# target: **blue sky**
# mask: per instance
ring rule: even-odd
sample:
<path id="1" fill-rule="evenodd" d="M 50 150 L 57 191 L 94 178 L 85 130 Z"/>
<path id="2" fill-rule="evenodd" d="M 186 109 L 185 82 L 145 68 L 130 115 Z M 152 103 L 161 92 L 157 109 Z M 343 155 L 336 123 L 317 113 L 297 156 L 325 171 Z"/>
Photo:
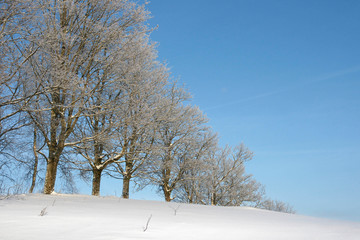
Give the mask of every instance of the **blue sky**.
<path id="1" fill-rule="evenodd" d="M 265 186 L 269 197 L 287 202 L 294 206 L 299 214 L 360 221 L 360 45 L 360 0 L 332 1 L 276 0 L 272 1 L 238 0 L 217 1 L 213 0 L 153 0 L 147 5 L 153 17 L 150 21 L 151 26 L 159 25 L 158 29 L 152 34 L 152 40 L 160 43 L 158 47 L 160 59 L 168 63 L 174 78 L 179 78 L 193 95 L 193 103 L 201 108 L 210 119 L 210 124 L 221 137 L 221 144 L 235 145 L 243 141 L 256 155 L 247 166 L 247 171 Z M 150 199 L 157 198 L 150 194 L 141 197 Z"/>

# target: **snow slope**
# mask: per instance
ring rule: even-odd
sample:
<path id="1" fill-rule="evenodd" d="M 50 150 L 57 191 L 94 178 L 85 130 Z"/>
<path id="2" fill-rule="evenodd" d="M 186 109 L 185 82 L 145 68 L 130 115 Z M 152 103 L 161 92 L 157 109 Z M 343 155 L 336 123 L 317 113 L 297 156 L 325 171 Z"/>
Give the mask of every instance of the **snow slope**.
<path id="1" fill-rule="evenodd" d="M 308 240 L 360 240 L 360 223 L 329 220 L 274 212 L 243 207 L 218 207 L 150 201 L 128 200 L 112 197 L 98 197 L 79 195 L 66 195 L 60 194 L 52 195 L 32 194 L 16 196 L 6 199 L 0 200 L 0 239 L 9 240 L 22 239 L 47 240 L 64 239 L 68 240 L 95 239 L 107 240 L 150 239 L 162 240 L 189 239 L 244 239 L 249 240 L 274 239 L 278 240 L 282 239 L 291 240 L 301 239 Z M 143 230 L 151 214 L 152 217 L 148 225 L 148 229 L 144 232 Z M 41 212 L 46 206 L 45 216 L 39 216 Z"/>

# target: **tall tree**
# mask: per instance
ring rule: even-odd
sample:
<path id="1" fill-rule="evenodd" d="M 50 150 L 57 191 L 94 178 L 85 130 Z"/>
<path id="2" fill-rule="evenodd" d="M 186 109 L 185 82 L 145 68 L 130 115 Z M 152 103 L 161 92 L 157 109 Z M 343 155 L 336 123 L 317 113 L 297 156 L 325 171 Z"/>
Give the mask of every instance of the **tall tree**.
<path id="1" fill-rule="evenodd" d="M 114 44 L 117 48 L 112 51 L 115 57 L 109 65 L 96 75 L 99 87 L 85 104 L 86 108 L 82 117 L 80 118 L 73 136 L 78 143 L 74 146 L 77 152 L 89 166 L 88 170 L 92 172 L 92 195 L 99 195 L 102 172 L 110 165 L 116 163 L 120 170 L 122 162 L 130 161 L 130 154 L 135 154 L 134 145 L 140 138 L 140 133 L 142 138 L 147 137 L 143 130 L 145 123 L 150 121 L 151 111 L 150 105 L 154 105 L 155 99 L 166 83 L 167 78 L 166 69 L 155 61 L 156 57 L 154 45 L 150 44 L 148 35 L 150 31 L 144 21 L 148 18 L 148 14 L 141 5 L 127 13 L 132 15 L 126 18 L 118 31 L 126 31 L 125 35 Z M 130 179 L 131 171 L 128 170 L 126 179 Z M 135 18 L 130 25 L 128 21 L 130 17 Z M 106 48 L 107 53 L 112 49 Z M 136 14 L 132 11 L 136 9 Z"/>
<path id="2" fill-rule="evenodd" d="M 26 0 L 2 0 L 0 3 L 0 89 L 0 182 L 2 177 L 7 179 L 13 181 L 12 175 L 10 171 L 14 164 L 10 159 L 13 159 L 11 155 L 14 145 L 13 141 L 16 135 L 16 131 L 27 125 L 29 123 L 23 119 L 22 111 L 26 106 L 29 100 L 34 94 L 28 94 L 29 98 L 24 98 L 23 93 L 22 83 L 26 78 L 22 68 L 29 58 L 36 50 L 28 42 L 24 40 L 31 28 L 26 29 L 21 26 L 28 24 L 33 15 L 33 12 L 30 6 L 30 1 Z"/>
<path id="3" fill-rule="evenodd" d="M 41 88 L 41 93 L 28 110 L 32 120 L 45 140 L 47 148 L 47 165 L 44 188 L 44 193 L 49 194 L 54 190 L 57 170 L 61 156 L 66 146 L 72 146 L 78 142 L 69 142 L 69 138 L 72 134 L 77 123 L 84 113 L 88 113 L 92 109 L 86 109 L 86 103 L 91 100 L 93 95 L 101 89 L 103 77 L 98 75 L 113 74 L 107 70 L 114 66 L 119 53 L 118 49 L 126 47 L 129 33 L 138 23 L 143 22 L 147 17 L 147 12 L 140 6 L 125 0 L 86 0 L 82 1 L 68 0 L 37 0 L 32 3 L 37 12 L 37 21 L 31 23 L 36 29 L 28 39 L 38 50 L 31 58 L 29 64 L 32 82 L 26 82 L 25 87 L 27 91 L 36 88 Z M 135 31 L 141 31 L 137 27 Z"/>
<path id="4" fill-rule="evenodd" d="M 114 169 L 123 180 L 122 198 L 129 198 L 130 181 L 135 178 L 141 177 L 143 173 L 141 169 L 149 160 L 151 154 L 155 148 L 156 128 L 157 117 L 162 105 L 166 91 L 165 87 L 167 83 L 168 74 L 164 66 L 154 66 L 149 68 L 143 66 L 141 71 L 133 77 L 135 81 L 128 86 L 128 93 L 124 103 L 121 104 L 120 111 L 118 116 L 121 121 L 121 125 L 116 133 L 121 147 L 124 152 L 123 160 L 115 163 Z"/>

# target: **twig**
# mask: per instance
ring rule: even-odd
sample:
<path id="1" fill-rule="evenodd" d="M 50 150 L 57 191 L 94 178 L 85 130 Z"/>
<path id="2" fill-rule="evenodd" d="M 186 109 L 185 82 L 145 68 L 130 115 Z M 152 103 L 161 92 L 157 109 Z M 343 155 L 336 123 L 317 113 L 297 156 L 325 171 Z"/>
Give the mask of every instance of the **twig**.
<path id="1" fill-rule="evenodd" d="M 143 232 L 146 232 L 148 228 L 149 223 L 152 217 L 152 214 L 151 214 L 148 219 L 146 224 L 144 228 L 143 226 Z"/>
<path id="2" fill-rule="evenodd" d="M 180 207 L 181 205 L 180 204 L 175 208 L 171 206 L 168 206 L 174 210 L 174 214 L 176 217 L 177 211 Z"/>
<path id="3" fill-rule="evenodd" d="M 47 207 L 46 207 L 42 209 L 39 215 L 40 216 L 44 216 L 49 212 L 46 211 Z"/>

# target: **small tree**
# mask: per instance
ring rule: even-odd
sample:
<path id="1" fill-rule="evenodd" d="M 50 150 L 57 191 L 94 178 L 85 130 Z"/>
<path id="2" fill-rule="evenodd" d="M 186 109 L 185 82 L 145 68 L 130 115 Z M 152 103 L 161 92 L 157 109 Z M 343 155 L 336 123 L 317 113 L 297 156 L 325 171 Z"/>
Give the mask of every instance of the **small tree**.
<path id="1" fill-rule="evenodd" d="M 268 199 L 264 199 L 260 201 L 260 203 L 255 207 L 262 209 L 266 209 L 266 210 L 282 212 L 287 213 L 295 214 L 296 212 L 293 208 L 293 207 L 288 204 L 281 201 Z"/>
<path id="2" fill-rule="evenodd" d="M 186 181 L 182 184 L 179 191 L 183 194 L 178 197 L 180 201 L 190 202 L 209 205 L 232 206 L 249 205 L 253 205 L 259 201 L 263 195 L 263 190 L 261 185 L 253 179 L 252 175 L 246 174 L 244 163 L 252 159 L 252 153 L 242 144 L 233 149 L 227 146 L 224 148 L 218 148 L 217 145 L 213 146 L 207 154 L 202 162 L 201 167 L 195 168 L 190 175 L 195 177 Z"/>

